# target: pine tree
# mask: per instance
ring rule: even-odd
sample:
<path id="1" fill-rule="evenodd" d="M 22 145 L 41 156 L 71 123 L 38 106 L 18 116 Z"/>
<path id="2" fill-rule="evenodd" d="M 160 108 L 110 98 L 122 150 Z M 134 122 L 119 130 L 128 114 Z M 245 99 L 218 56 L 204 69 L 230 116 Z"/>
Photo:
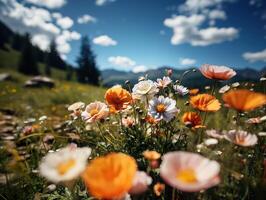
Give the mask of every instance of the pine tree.
<path id="1" fill-rule="evenodd" d="M 82 38 L 82 42 L 81 46 L 80 55 L 77 60 L 78 66 L 79 67 L 77 71 L 78 79 L 78 81 L 84 83 L 88 83 L 96 85 L 100 84 L 99 83 L 99 79 L 100 73 L 97 67 L 95 60 L 95 56 L 91 48 L 89 40 L 87 36 L 86 36 Z"/>
<path id="2" fill-rule="evenodd" d="M 50 49 L 48 57 L 49 57 L 50 66 L 52 66 L 59 69 L 65 70 L 66 68 L 66 63 L 62 59 L 59 54 L 57 50 L 55 41 L 53 39 L 52 42 L 50 44 Z"/>
<path id="3" fill-rule="evenodd" d="M 35 54 L 34 49 L 30 41 L 30 36 L 31 35 L 27 34 L 24 36 L 23 43 L 23 49 L 20 60 L 18 68 L 18 71 L 25 74 L 31 75 L 35 75 L 39 74 L 39 72 L 38 68 Z"/>

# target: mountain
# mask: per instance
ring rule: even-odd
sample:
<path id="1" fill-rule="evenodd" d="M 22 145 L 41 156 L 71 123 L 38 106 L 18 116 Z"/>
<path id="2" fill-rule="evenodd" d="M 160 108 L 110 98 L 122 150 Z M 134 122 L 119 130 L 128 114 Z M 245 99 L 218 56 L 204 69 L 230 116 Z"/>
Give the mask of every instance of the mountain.
<path id="1" fill-rule="evenodd" d="M 103 85 L 109 87 L 114 85 L 119 84 L 123 85 L 126 80 L 129 80 L 133 84 L 137 83 L 139 77 L 147 75 L 149 79 L 154 80 L 154 81 L 158 78 L 163 77 L 166 73 L 167 68 L 173 69 L 173 73 L 172 78 L 174 80 L 180 80 L 181 76 L 187 71 L 191 71 L 183 78 L 182 84 L 190 88 L 195 87 L 203 87 L 206 85 L 210 85 L 213 81 L 206 79 L 197 69 L 194 73 L 191 69 L 176 69 L 172 67 L 161 67 L 157 69 L 146 70 L 148 71 L 138 73 L 134 73 L 131 71 L 128 72 L 111 69 L 107 69 L 102 71 L 102 75 Z M 254 82 L 258 81 L 261 76 L 266 75 L 266 66 L 261 70 L 256 70 L 249 67 L 242 69 L 236 69 L 237 75 L 230 80 L 225 82 L 227 83 L 249 81 Z"/>

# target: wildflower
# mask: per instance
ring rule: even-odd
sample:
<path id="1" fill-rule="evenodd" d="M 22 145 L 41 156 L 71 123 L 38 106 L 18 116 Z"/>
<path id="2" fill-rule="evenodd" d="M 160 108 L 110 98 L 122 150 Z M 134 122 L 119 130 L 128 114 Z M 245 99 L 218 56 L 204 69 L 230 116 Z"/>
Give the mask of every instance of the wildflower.
<path id="1" fill-rule="evenodd" d="M 165 184 L 160 183 L 156 183 L 153 188 L 154 192 L 156 196 L 160 196 L 165 189 Z"/>
<path id="2" fill-rule="evenodd" d="M 89 164 L 82 176 L 87 188 L 91 195 L 97 198 L 102 199 L 109 199 L 120 198 L 126 195 L 126 194 L 132 186 L 135 175 L 136 175 L 137 167 L 136 161 L 132 157 L 122 153 L 110 153 L 108 155 L 96 158 Z"/>
<path id="3" fill-rule="evenodd" d="M 208 138 L 210 139 L 206 139 L 204 142 L 204 143 L 206 146 L 210 146 L 213 145 L 218 144 L 218 140 L 213 138 Z"/>
<path id="4" fill-rule="evenodd" d="M 148 115 L 145 117 L 145 121 L 149 123 L 150 124 L 155 124 L 159 122 L 160 120 L 154 118 L 150 115 Z"/>
<path id="5" fill-rule="evenodd" d="M 214 112 L 219 110 L 221 106 L 220 102 L 213 96 L 208 94 L 199 94 L 195 96 L 192 96 L 190 99 L 190 103 L 193 107 L 202 111 L 210 112 Z"/>
<path id="6" fill-rule="evenodd" d="M 49 153 L 43 158 L 39 167 L 40 169 L 40 174 L 46 178 L 48 180 L 55 183 L 71 181 L 75 179 L 85 170 L 87 162 L 87 160 L 91 153 L 91 149 L 86 147 L 80 148 L 75 147 L 77 146 L 70 145 L 66 147 L 59 150 L 58 151 Z"/>
<path id="7" fill-rule="evenodd" d="M 137 99 L 141 99 L 139 100 L 145 101 L 151 99 L 158 91 L 156 84 L 153 81 L 149 80 L 145 80 L 141 81 L 135 85 L 134 86 L 132 90 L 133 92 L 133 96 Z"/>
<path id="8" fill-rule="evenodd" d="M 195 88 L 194 89 L 190 89 L 189 91 L 189 95 L 193 96 L 198 94 L 199 93 L 199 89 Z"/>
<path id="9" fill-rule="evenodd" d="M 199 115 L 195 112 L 186 112 L 182 117 L 182 122 L 186 125 L 188 125 L 194 128 L 198 128 L 205 127 L 201 125 L 201 119 L 200 115 Z"/>
<path id="10" fill-rule="evenodd" d="M 167 77 L 165 76 L 164 75 L 163 79 L 157 79 L 157 83 L 155 83 L 157 87 L 162 89 L 167 87 L 172 81 L 167 75 Z"/>
<path id="11" fill-rule="evenodd" d="M 245 122 L 249 124 L 258 124 L 266 120 L 266 116 L 262 116 L 264 117 L 260 117 L 250 118 L 245 121 Z"/>
<path id="12" fill-rule="evenodd" d="M 173 70 L 171 69 L 167 69 L 166 71 L 168 76 L 170 76 L 168 77 L 172 76 L 173 72 Z"/>
<path id="13" fill-rule="evenodd" d="M 230 88 L 230 86 L 226 85 L 224 86 L 221 88 L 220 87 L 219 93 L 223 94 L 223 93 L 227 92 Z"/>
<path id="14" fill-rule="evenodd" d="M 258 135 L 262 137 L 262 136 L 265 137 L 266 136 L 266 132 L 259 132 Z"/>
<path id="15" fill-rule="evenodd" d="M 211 137 L 219 139 L 223 139 L 224 137 L 225 132 L 218 131 L 214 129 L 210 129 L 212 130 L 206 130 L 207 135 Z"/>
<path id="16" fill-rule="evenodd" d="M 230 107 L 235 109 L 239 111 L 250 111 L 265 104 L 266 104 L 266 95 L 259 93 L 254 92 L 244 89 L 240 89 L 236 90 L 232 90 L 227 93 L 223 95 L 223 99 L 226 104 Z"/>
<path id="17" fill-rule="evenodd" d="M 143 154 L 144 158 L 145 158 L 150 161 L 154 160 L 158 160 L 161 156 L 161 154 L 155 151 L 151 151 L 147 150 L 143 152 Z"/>
<path id="18" fill-rule="evenodd" d="M 188 88 L 185 87 L 181 85 L 174 85 L 173 88 L 176 93 L 181 96 L 184 96 L 189 93 L 189 92 Z"/>
<path id="19" fill-rule="evenodd" d="M 99 120 L 103 119 L 107 117 L 109 113 L 109 109 L 107 105 L 104 103 L 97 101 L 94 102 L 87 105 L 84 112 L 82 112 L 81 117 L 82 115 L 82 119 L 88 123 L 92 123 Z"/>
<path id="20" fill-rule="evenodd" d="M 43 121 L 47 120 L 47 116 L 44 115 L 40 117 L 39 120 L 39 121 Z"/>
<path id="21" fill-rule="evenodd" d="M 231 85 L 231 86 L 235 88 L 241 85 L 240 84 L 239 82 L 236 82 Z"/>
<path id="22" fill-rule="evenodd" d="M 220 180 L 219 178 L 220 166 L 218 162 L 210 160 L 198 154 L 179 151 L 171 152 L 164 155 L 162 159 L 162 163 L 160 167 L 160 174 L 163 179 L 171 186 L 176 188 L 182 191 L 191 192 L 196 192 L 201 190 L 206 189 L 219 184 Z"/>
<path id="23" fill-rule="evenodd" d="M 85 107 L 85 104 L 82 102 L 78 102 L 74 103 L 68 107 L 68 111 L 72 111 L 74 116 L 79 116 L 81 114 L 81 110 Z"/>
<path id="24" fill-rule="evenodd" d="M 227 139 L 229 141 L 241 146 L 253 146 L 258 143 L 257 142 L 258 139 L 256 135 L 248 133 L 248 132 L 240 130 L 231 130 L 225 134 L 225 139 Z"/>
<path id="25" fill-rule="evenodd" d="M 149 101 L 149 103 L 148 114 L 155 118 L 156 119 L 160 120 L 164 120 L 167 122 L 169 122 L 173 117 L 174 119 L 175 115 L 180 111 L 175 107 L 176 105 L 176 101 L 167 97 L 159 96 L 158 98 L 156 97 Z"/>
<path id="26" fill-rule="evenodd" d="M 122 119 L 122 123 L 125 127 L 129 127 L 133 126 L 135 122 L 133 118 L 131 117 L 127 117 Z"/>
<path id="27" fill-rule="evenodd" d="M 105 99 L 110 108 L 110 112 L 114 113 L 118 111 L 120 111 L 126 109 L 129 104 L 131 104 L 132 100 L 131 94 L 126 90 L 121 87 L 120 85 L 116 85 L 106 91 L 105 95 Z"/>
<path id="28" fill-rule="evenodd" d="M 129 191 L 130 194 L 140 194 L 144 192 L 148 189 L 148 186 L 152 183 L 152 179 L 149 175 L 148 176 L 146 172 L 141 171 L 137 171 L 133 181 L 133 184 L 130 190 Z"/>
<path id="29" fill-rule="evenodd" d="M 220 66 L 214 65 L 205 64 L 201 66 L 199 70 L 206 78 L 218 80 L 228 80 L 232 78 L 232 77 L 236 75 L 236 72 L 232 69 L 228 67 L 224 66 Z"/>

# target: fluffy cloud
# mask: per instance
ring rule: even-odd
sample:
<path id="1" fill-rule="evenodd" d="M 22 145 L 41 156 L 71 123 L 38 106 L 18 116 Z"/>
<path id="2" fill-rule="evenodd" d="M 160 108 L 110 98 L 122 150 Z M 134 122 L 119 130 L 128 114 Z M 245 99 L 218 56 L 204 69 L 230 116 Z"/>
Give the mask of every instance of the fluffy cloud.
<path id="1" fill-rule="evenodd" d="M 226 13 L 224 11 L 220 10 L 213 10 L 209 12 L 209 18 L 212 19 L 220 19 L 225 20 L 226 18 Z"/>
<path id="2" fill-rule="evenodd" d="M 46 35 L 42 34 L 38 34 L 34 35 L 31 39 L 32 44 L 38 46 L 40 49 L 45 51 L 49 49 L 50 42 L 50 38 Z"/>
<path id="3" fill-rule="evenodd" d="M 119 56 L 115 56 L 117 57 L 110 57 L 108 58 L 108 62 L 114 66 L 123 67 L 131 67 L 135 66 L 136 62 L 133 60 L 127 57 Z"/>
<path id="4" fill-rule="evenodd" d="M 117 41 L 113 40 L 113 39 L 106 35 L 102 35 L 97 37 L 96 36 L 93 40 L 93 43 L 101 46 L 113 46 L 117 45 Z"/>
<path id="5" fill-rule="evenodd" d="M 138 73 L 147 71 L 147 67 L 144 65 L 140 65 L 136 66 L 132 69 L 133 73 Z"/>
<path id="6" fill-rule="evenodd" d="M 250 62 L 254 62 L 261 61 L 266 62 L 266 49 L 263 50 L 258 52 L 247 52 L 242 55 L 244 59 Z"/>
<path id="7" fill-rule="evenodd" d="M 196 60 L 191 58 L 181 58 L 179 62 L 180 62 L 180 64 L 185 66 L 188 65 L 194 65 L 196 62 Z"/>
<path id="8" fill-rule="evenodd" d="M 87 14 L 84 15 L 78 18 L 77 22 L 80 24 L 83 24 L 92 23 L 90 22 L 95 23 L 96 22 L 96 18 L 94 18 L 94 17 Z"/>
<path id="9" fill-rule="evenodd" d="M 109 2 L 113 2 L 117 0 L 96 0 L 95 3 L 97 6 L 102 6 Z"/>
<path id="10" fill-rule="evenodd" d="M 31 42 L 38 47 L 43 50 L 48 50 L 51 40 L 54 39 L 56 40 L 57 48 L 62 57 L 66 57 L 65 54 L 70 52 L 71 48 L 69 42 L 80 39 L 81 35 L 78 32 L 65 30 L 62 28 L 68 28 L 71 23 L 71 18 L 63 17 L 61 13 L 56 12 L 54 13 L 50 13 L 49 10 L 42 8 L 37 8 L 33 6 L 28 7 L 21 3 L 16 0 L 9 0 L 7 1 L 1 1 L 0 12 L 0 16 L 1 20 L 9 26 L 12 30 L 23 34 L 27 32 L 32 35 Z M 54 24 L 54 19 L 59 22 L 60 26 L 58 24 Z M 64 19 L 60 21 L 60 19 Z"/>
<path id="11" fill-rule="evenodd" d="M 171 18 L 165 19 L 164 24 L 166 26 L 173 29 L 173 35 L 170 42 L 174 45 L 180 45 L 178 44 L 188 43 L 194 46 L 205 46 L 226 41 L 234 40 L 238 35 L 238 30 L 232 27 L 224 28 L 211 27 L 205 28 L 200 28 L 206 19 L 205 15 L 199 14 L 194 14 L 190 16 L 178 15 Z"/>
<path id="12" fill-rule="evenodd" d="M 32 4 L 38 5 L 39 6 L 43 6 L 51 9 L 58 8 L 59 8 L 66 4 L 67 1 L 65 0 L 25 0 L 28 2 Z"/>
<path id="13" fill-rule="evenodd" d="M 64 29 L 68 29 L 72 27 L 74 23 L 73 20 L 69 17 L 60 17 L 62 18 L 58 18 L 56 22 L 60 27 Z"/>

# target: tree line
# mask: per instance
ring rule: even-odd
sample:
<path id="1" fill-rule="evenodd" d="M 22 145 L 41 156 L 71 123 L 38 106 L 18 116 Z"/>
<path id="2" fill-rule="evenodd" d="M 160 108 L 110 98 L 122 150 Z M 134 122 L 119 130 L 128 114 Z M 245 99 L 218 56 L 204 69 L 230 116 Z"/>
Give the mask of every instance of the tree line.
<path id="1" fill-rule="evenodd" d="M 52 68 L 54 68 L 66 71 L 66 80 L 71 80 L 75 74 L 77 80 L 82 83 L 87 83 L 95 85 L 99 84 L 100 71 L 98 69 L 96 62 L 96 57 L 94 53 L 91 48 L 90 42 L 88 37 L 84 36 L 81 41 L 80 53 L 76 61 L 77 63 L 77 67 L 74 67 L 65 62 L 60 56 L 59 52 L 57 50 L 56 44 L 54 40 L 51 41 L 48 51 L 43 51 L 39 48 L 31 43 L 31 37 L 27 32 L 24 36 L 17 33 L 12 32 L 7 26 L 0 22 L 0 28 L 1 32 L 0 39 L 0 48 L 6 50 L 6 44 L 8 44 L 15 50 L 21 52 L 20 59 L 18 65 L 18 71 L 24 74 L 29 75 L 39 75 L 40 73 L 38 63 L 45 63 L 44 72 L 46 76 L 52 76 Z"/>

